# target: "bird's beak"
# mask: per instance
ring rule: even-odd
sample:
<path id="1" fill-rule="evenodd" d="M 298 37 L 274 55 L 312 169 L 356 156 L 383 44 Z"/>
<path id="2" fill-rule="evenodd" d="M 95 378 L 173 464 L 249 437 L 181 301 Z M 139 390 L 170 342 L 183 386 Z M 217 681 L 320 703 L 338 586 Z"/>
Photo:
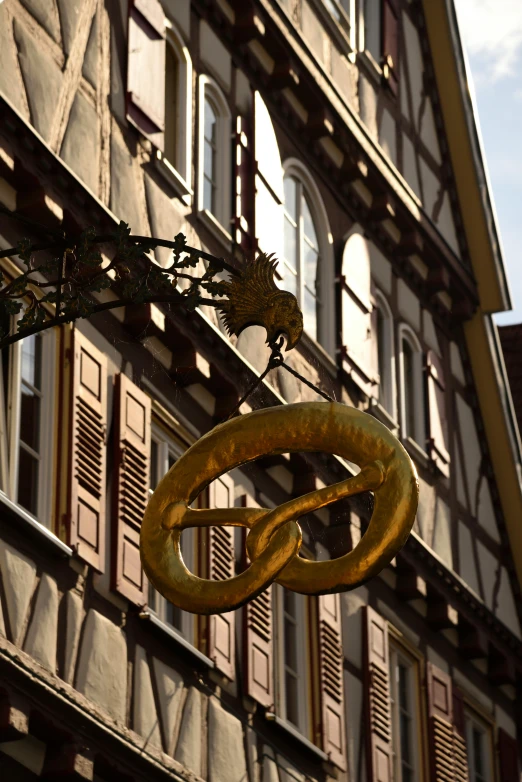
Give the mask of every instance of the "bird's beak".
<path id="1" fill-rule="evenodd" d="M 297 322 L 291 324 L 287 324 L 280 330 L 287 336 L 287 340 L 285 350 L 288 351 L 295 348 L 301 337 L 303 332 L 303 321 L 301 313 L 299 313 L 299 319 L 296 315 L 295 320 Z"/>

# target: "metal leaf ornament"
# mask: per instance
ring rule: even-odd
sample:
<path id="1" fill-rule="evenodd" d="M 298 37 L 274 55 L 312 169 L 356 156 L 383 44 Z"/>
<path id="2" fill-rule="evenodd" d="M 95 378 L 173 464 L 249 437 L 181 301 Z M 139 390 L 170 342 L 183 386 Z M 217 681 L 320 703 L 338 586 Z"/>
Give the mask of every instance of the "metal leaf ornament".
<path id="1" fill-rule="evenodd" d="M 303 332 L 303 317 L 296 298 L 293 294 L 279 289 L 274 280 L 278 260 L 272 255 L 260 254 L 257 259 L 247 264 L 239 276 L 230 282 L 221 283 L 222 290 L 228 298 L 228 301 L 221 303 L 220 307 L 228 332 L 237 336 L 248 326 L 257 325 L 264 327 L 267 332 L 267 342 L 272 345 L 282 333 L 287 337 L 286 351 L 295 348 Z"/>

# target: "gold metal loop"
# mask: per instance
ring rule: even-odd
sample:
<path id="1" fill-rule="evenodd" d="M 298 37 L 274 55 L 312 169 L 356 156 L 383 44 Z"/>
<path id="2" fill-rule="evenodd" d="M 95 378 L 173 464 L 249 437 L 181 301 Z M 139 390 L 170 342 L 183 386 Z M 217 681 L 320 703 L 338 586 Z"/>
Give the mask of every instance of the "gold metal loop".
<path id="1" fill-rule="evenodd" d="M 166 598 L 182 609 L 203 614 L 220 613 L 235 609 L 254 598 L 275 580 L 289 589 L 306 594 L 322 594 L 350 590 L 371 578 L 390 562 L 404 544 L 411 530 L 418 504 L 418 483 L 415 468 L 404 448 L 388 429 L 371 416 L 339 403 L 312 402 L 295 404 L 255 411 L 219 425 L 189 448 L 161 481 L 149 503 L 141 529 L 141 558 L 147 577 Z M 272 510 L 245 508 L 197 510 L 188 507 L 203 489 L 216 478 L 234 468 L 265 455 L 300 451 L 323 451 L 335 454 L 362 467 L 356 476 L 292 500 Z M 368 490 L 374 491 L 374 510 L 367 531 L 354 550 L 334 561 L 314 562 L 297 556 L 301 543 L 301 530 L 296 520 L 302 515 L 341 499 Z M 213 581 L 196 577 L 185 567 L 180 550 L 180 535 L 184 528 L 211 525 L 242 526 L 251 530 L 247 538 L 247 551 L 252 563 L 242 574 L 223 581 Z"/>

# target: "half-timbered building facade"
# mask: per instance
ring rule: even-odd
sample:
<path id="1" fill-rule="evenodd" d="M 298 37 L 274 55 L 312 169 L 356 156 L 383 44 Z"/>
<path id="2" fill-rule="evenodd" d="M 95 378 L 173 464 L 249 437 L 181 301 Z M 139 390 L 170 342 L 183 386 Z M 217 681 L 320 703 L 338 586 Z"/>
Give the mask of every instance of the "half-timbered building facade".
<path id="1" fill-rule="evenodd" d="M 373 581 L 344 595 L 310 598 L 274 585 L 245 608 L 224 616 L 197 617 L 175 608 L 146 582 L 139 559 L 139 528 L 150 493 L 187 447 L 227 415 L 268 362 L 265 334 L 256 326 L 231 339 L 212 307 L 191 312 L 141 304 L 118 309 L 19 341 L 3 352 L 0 379 L 0 777 L 7 780 L 207 780 L 211 782 L 520 782 L 522 628 L 522 451 L 492 314 L 509 308 L 509 295 L 452 0 L 5 0 L 0 5 L 0 204 L 47 227 L 110 232 L 124 219 L 136 234 L 171 239 L 182 231 L 190 244 L 240 266 L 260 252 L 277 253 L 280 286 L 296 294 L 304 315 L 305 335 L 286 361 L 329 394 L 376 417 L 401 438 L 419 473 L 420 503 L 413 533 L 399 556 Z M 297 453 L 265 458 L 216 480 L 199 500 L 201 507 L 269 507 L 349 476 L 358 468 L 330 455 Z M 338 557 L 357 546 L 372 514 L 372 497 L 362 495 L 301 519 L 305 555 L 317 560 Z M 199 575 L 223 580 L 246 568 L 243 531 L 227 527 L 183 531 L 184 562 Z M 280 368 L 272 370 L 243 409 L 317 399 L 316 393 Z M 30 231 L 0 211 L 0 249 L 11 247 Z M 18 272 L 15 256 L 1 260 L 4 281 Z M 166 266 L 170 252 L 158 248 L 156 262 Z"/>

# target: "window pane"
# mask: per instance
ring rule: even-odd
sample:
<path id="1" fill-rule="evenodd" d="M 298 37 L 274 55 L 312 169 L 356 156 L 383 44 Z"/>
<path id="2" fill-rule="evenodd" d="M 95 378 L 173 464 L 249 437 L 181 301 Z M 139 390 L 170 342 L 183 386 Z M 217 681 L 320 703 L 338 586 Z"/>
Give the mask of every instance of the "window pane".
<path id="1" fill-rule="evenodd" d="M 298 728 L 299 726 L 299 709 L 298 686 L 298 681 L 296 677 L 289 673 L 286 673 L 285 678 L 285 685 L 286 719 Z"/>
<path id="2" fill-rule="evenodd" d="M 214 193 L 214 189 L 211 182 L 207 179 L 205 179 L 204 182 L 203 207 L 209 211 L 213 213 L 215 204 Z"/>
<path id="3" fill-rule="evenodd" d="M 374 0 L 365 0 L 365 7 L 364 19 L 365 29 L 365 49 L 370 52 L 374 59 L 379 63 L 381 59 L 381 3 Z"/>
<path id="4" fill-rule="evenodd" d="M 285 177 L 284 184 L 285 210 L 295 223 L 297 220 L 297 181 L 292 177 Z"/>
<path id="5" fill-rule="evenodd" d="M 179 66 L 178 61 L 170 45 L 166 45 L 166 52 L 165 96 L 165 122 L 164 151 L 167 158 L 173 165 L 177 166 L 177 147 L 178 143 L 177 134 L 177 123 L 178 113 L 181 108 L 178 104 L 179 99 L 178 90 Z"/>
<path id="6" fill-rule="evenodd" d="M 484 769 L 482 745 L 482 735 L 480 731 L 475 727 L 473 727 L 473 753 L 475 772 L 477 777 L 484 777 Z"/>
<path id="7" fill-rule="evenodd" d="M 298 237 L 297 228 L 290 222 L 285 215 L 284 226 L 284 249 L 285 259 L 292 268 L 297 271 L 298 257 Z"/>
<path id="8" fill-rule="evenodd" d="M 39 390 L 41 387 L 41 338 L 36 334 L 22 340 L 22 371 L 21 369 L 22 379 Z"/>
<path id="9" fill-rule="evenodd" d="M 155 489 L 159 481 L 158 469 L 159 449 L 158 443 L 154 440 L 151 440 L 151 447 L 150 470 L 150 487 L 153 491 Z"/>
<path id="10" fill-rule="evenodd" d="M 318 251 L 318 244 L 316 231 L 308 203 L 305 197 L 303 195 L 301 205 L 303 224 L 304 235 L 310 244 Z"/>
<path id="11" fill-rule="evenodd" d="M 317 300 L 309 291 L 305 289 L 304 296 L 304 300 L 302 303 L 304 325 L 304 329 L 313 339 L 317 340 Z"/>
<path id="12" fill-rule="evenodd" d="M 38 473 L 39 464 L 38 460 L 27 452 L 24 448 L 19 448 L 19 455 L 18 496 L 18 503 L 36 517 L 37 511 Z"/>
<path id="13" fill-rule="evenodd" d="M 305 284 L 312 292 L 316 292 L 317 286 L 318 252 L 306 242 L 304 244 L 304 271 L 304 280 Z"/>
<path id="14" fill-rule="evenodd" d="M 212 143 L 215 147 L 216 141 L 216 134 L 217 118 L 213 108 L 209 100 L 206 98 L 204 109 L 204 133 L 205 139 Z"/>
<path id="15" fill-rule="evenodd" d="M 385 397 L 386 391 L 386 385 L 388 381 L 387 372 L 385 346 L 385 320 L 382 311 L 378 306 L 376 316 L 377 343 L 378 361 L 378 369 L 380 381 L 378 393 L 380 402 L 385 408 L 387 405 L 387 401 Z"/>
<path id="16" fill-rule="evenodd" d="M 291 269 L 284 262 L 279 262 L 278 270 L 282 278 L 278 284 L 280 288 L 297 296 L 297 277 L 295 271 Z"/>
<path id="17" fill-rule="evenodd" d="M 408 340 L 402 340 L 403 361 L 404 375 L 403 379 L 404 387 L 403 392 L 404 396 L 405 418 L 404 424 L 406 428 L 406 434 L 411 437 L 415 437 L 415 400 L 414 355 L 413 350 Z"/>
<path id="18" fill-rule="evenodd" d="M 182 613 L 180 609 L 169 602 L 165 600 L 166 604 L 166 614 L 165 619 L 166 623 L 170 625 L 180 631 L 182 630 Z"/>
<path id="19" fill-rule="evenodd" d="M 39 452 L 40 406 L 40 398 L 29 388 L 22 383 L 21 390 L 20 432 L 20 439 L 33 450 Z"/>

